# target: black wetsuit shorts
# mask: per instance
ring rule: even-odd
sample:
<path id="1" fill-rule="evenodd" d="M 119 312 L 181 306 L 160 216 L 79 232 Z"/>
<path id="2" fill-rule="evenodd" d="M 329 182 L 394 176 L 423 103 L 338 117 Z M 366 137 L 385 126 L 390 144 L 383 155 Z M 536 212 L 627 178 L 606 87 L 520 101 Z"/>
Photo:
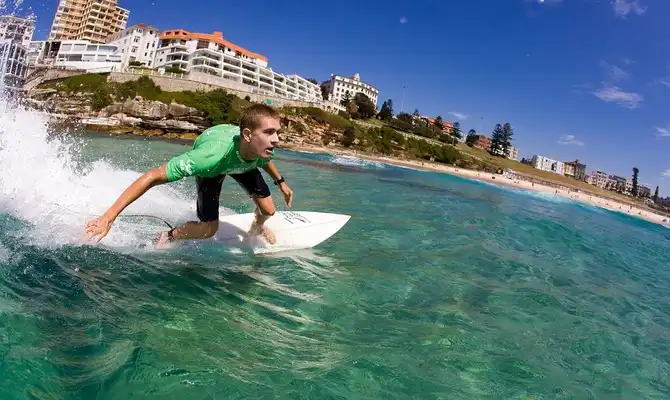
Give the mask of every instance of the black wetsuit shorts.
<path id="1" fill-rule="evenodd" d="M 200 221 L 206 222 L 218 220 L 219 216 L 219 201 L 221 189 L 225 174 L 212 178 L 204 178 L 196 175 L 197 195 L 197 214 Z M 241 174 L 230 174 L 231 177 L 241 185 L 250 197 L 263 198 L 270 196 L 271 192 L 260 171 L 256 168 Z"/>

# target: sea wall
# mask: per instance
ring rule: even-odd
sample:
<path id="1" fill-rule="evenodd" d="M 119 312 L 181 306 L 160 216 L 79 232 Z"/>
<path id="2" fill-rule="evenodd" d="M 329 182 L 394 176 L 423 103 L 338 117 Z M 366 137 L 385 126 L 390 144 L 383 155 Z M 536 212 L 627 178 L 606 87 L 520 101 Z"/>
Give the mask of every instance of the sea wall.
<path id="1" fill-rule="evenodd" d="M 279 107 L 289 106 L 298 107 L 315 107 L 322 108 L 321 103 L 290 100 L 276 96 L 262 93 L 257 89 L 242 83 L 200 72 L 192 72 L 188 73 L 185 78 L 162 76 L 157 74 L 145 75 L 153 80 L 155 84 L 163 90 L 172 92 L 179 91 L 202 91 L 206 92 L 218 89 L 222 89 L 241 98 L 249 97 L 251 102 L 264 103 Z M 142 75 L 140 74 L 125 72 L 111 72 L 108 76 L 108 81 L 121 83 L 136 80 Z"/>

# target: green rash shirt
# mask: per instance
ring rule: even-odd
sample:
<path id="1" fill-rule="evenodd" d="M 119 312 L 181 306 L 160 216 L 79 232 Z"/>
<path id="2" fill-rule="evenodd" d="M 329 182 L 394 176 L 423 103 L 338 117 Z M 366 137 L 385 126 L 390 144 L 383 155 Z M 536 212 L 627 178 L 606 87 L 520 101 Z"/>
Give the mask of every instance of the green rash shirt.
<path id="1" fill-rule="evenodd" d="M 195 140 L 192 150 L 170 159 L 167 164 L 166 171 L 168 182 L 176 181 L 185 177 L 197 175 L 205 178 L 215 177 L 222 174 L 239 174 L 266 165 L 274 156 L 274 151 L 269 159 L 257 158 L 250 161 L 244 160 L 240 155 L 240 130 L 238 126 L 222 124 L 211 127 L 206 130 Z"/>

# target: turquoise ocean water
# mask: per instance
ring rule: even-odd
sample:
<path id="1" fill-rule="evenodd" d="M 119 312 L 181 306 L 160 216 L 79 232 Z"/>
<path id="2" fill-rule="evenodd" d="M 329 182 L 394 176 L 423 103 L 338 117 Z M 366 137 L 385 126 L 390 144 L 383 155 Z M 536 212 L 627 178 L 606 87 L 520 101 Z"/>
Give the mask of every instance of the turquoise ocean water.
<path id="1" fill-rule="evenodd" d="M 97 136 L 58 139 L 33 122 L 28 128 L 22 115 L 0 120 L 0 315 L 0 399 L 664 399 L 670 397 L 670 349 L 669 230 L 640 220 L 548 196 L 500 188 L 451 176 L 326 155 L 278 152 L 277 164 L 296 193 L 293 209 L 351 214 L 351 220 L 338 234 L 314 249 L 270 256 L 256 256 L 208 245 L 162 252 L 138 249 L 133 244 L 144 236 L 129 219 L 119 224 L 100 246 L 81 246 L 75 241 L 86 219 L 105 210 L 138 174 L 188 147 L 159 141 L 109 139 Z M 150 213 L 178 223 L 194 216 L 194 181 L 190 179 L 153 189 L 129 211 Z M 252 206 L 232 180 L 224 182 L 222 212 L 251 212 Z"/>

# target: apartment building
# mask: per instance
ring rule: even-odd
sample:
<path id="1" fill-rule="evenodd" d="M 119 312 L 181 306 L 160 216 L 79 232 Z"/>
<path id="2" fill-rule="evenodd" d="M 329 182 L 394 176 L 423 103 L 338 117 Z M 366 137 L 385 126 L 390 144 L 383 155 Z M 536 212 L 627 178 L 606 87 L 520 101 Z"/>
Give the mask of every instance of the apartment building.
<path id="1" fill-rule="evenodd" d="M 331 78 L 328 84 L 328 100 L 339 104 L 347 92 L 352 99 L 358 93 L 362 93 L 372 100 L 372 101 L 377 108 L 379 90 L 373 86 L 360 80 L 360 75 L 357 73 L 350 77 L 331 74 Z"/>
<path id="2" fill-rule="evenodd" d="M 518 150 L 517 148 L 513 146 L 509 146 L 506 153 L 507 158 L 513 160 L 517 161 L 518 159 Z"/>
<path id="3" fill-rule="evenodd" d="M 609 180 L 608 174 L 604 172 L 600 171 L 595 171 L 591 173 L 590 184 L 603 188 L 605 188 L 606 187 Z"/>
<path id="4" fill-rule="evenodd" d="M 0 39 L 6 39 L 13 40 L 19 43 L 27 49 L 32 39 L 34 33 L 35 25 L 34 21 L 30 19 L 16 17 L 11 15 L 0 16 Z"/>
<path id="5" fill-rule="evenodd" d="M 28 58 L 28 64 L 31 66 L 50 66 L 61 67 L 69 69 L 78 69 L 90 72 L 109 72 L 113 71 L 118 72 L 122 71 L 121 63 L 122 57 L 115 45 L 91 43 L 87 41 L 77 40 L 64 40 L 62 41 L 34 41 L 30 43 Z"/>
<path id="6" fill-rule="evenodd" d="M 475 140 L 473 143 L 473 147 L 475 147 L 486 151 L 490 151 L 491 147 L 491 141 L 487 136 L 481 135 L 477 135 Z"/>
<path id="7" fill-rule="evenodd" d="M 547 157 L 536 155 L 534 155 L 531 160 L 531 164 L 534 168 L 562 175 L 564 175 L 565 164 L 561 161 L 551 159 Z"/>
<path id="8" fill-rule="evenodd" d="M 15 89 L 19 89 L 23 86 L 27 72 L 28 67 L 26 54 L 27 50 L 20 42 L 12 39 L 0 39 L 0 87 Z"/>
<path id="9" fill-rule="evenodd" d="M 160 36 L 160 31 L 155 27 L 144 24 L 136 24 L 108 37 L 105 43 L 116 46 L 121 57 L 121 63 L 123 67 L 138 63 L 147 67 L 154 67 L 155 53 L 158 47 Z"/>
<path id="10" fill-rule="evenodd" d="M 105 43 L 107 37 L 113 35 L 126 28 L 129 11 L 118 6 L 118 0 L 60 0 L 56 12 L 48 39 L 49 41 L 66 40 L 84 40 L 93 43 Z"/>
<path id="11" fill-rule="evenodd" d="M 229 81 L 236 87 L 243 87 L 246 91 L 270 95 L 275 95 L 288 99 L 312 102 L 321 102 L 320 86 L 296 75 L 285 75 L 275 72 L 270 68 L 266 57 L 243 48 L 224 39 L 222 32 L 215 32 L 211 34 L 194 33 L 178 29 L 162 32 L 155 57 L 154 67 L 161 68 L 175 68 L 207 74 Z"/>
<path id="12" fill-rule="evenodd" d="M 586 178 L 586 165 L 581 163 L 578 159 L 574 161 L 564 162 L 564 175 L 565 175 L 574 179 L 584 181 Z"/>

